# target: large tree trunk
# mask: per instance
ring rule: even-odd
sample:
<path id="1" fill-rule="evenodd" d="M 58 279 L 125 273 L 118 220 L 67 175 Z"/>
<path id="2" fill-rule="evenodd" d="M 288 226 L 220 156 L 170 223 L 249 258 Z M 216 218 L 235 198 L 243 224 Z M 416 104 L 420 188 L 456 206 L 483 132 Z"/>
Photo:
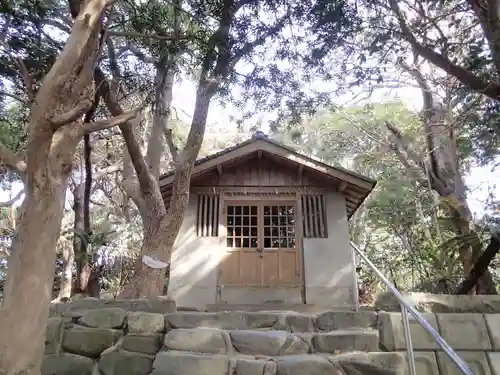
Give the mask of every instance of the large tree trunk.
<path id="1" fill-rule="evenodd" d="M 141 250 L 141 255 L 137 260 L 134 269 L 134 278 L 130 284 L 125 288 L 125 296 L 136 298 L 153 297 L 161 295 L 164 288 L 166 268 L 160 268 L 157 269 L 148 267 L 143 261 L 142 256 L 148 256 L 155 260 L 165 263 L 169 261 L 169 255 L 173 246 L 173 242 L 168 242 L 165 235 L 166 223 L 165 218 L 161 219 L 152 212 L 150 217 L 143 221 L 144 229 L 143 244 Z"/>
<path id="2" fill-rule="evenodd" d="M 172 195 L 168 204 L 168 209 L 165 217 L 158 216 L 158 209 L 148 210 L 147 218 L 143 217 L 145 246 L 147 238 L 147 246 L 143 247 L 142 255 L 147 255 L 156 260 L 169 264 L 171 259 L 173 246 L 180 230 L 189 199 L 189 192 L 192 170 L 202 144 L 210 102 L 215 90 L 205 82 L 200 82 L 198 88 L 194 114 L 189 135 L 185 145 L 181 153 L 175 157 L 176 161 L 176 166 L 172 191 Z M 136 290 L 136 297 L 140 297 L 161 295 L 164 287 L 166 270 L 147 267 L 141 258 L 137 260 L 134 290 Z M 162 199 L 161 205 L 165 204 Z"/>
<path id="3" fill-rule="evenodd" d="M 80 118 L 90 105 L 86 95 L 92 94 L 92 72 L 97 54 L 103 14 L 107 4 L 104 0 L 87 0 L 82 3 L 82 8 L 64 48 L 42 83 L 33 103 L 26 150 L 26 197 L 21 218 L 8 265 L 8 272 L 3 304 L 0 314 L 0 375 L 39 375 L 53 284 L 56 246 L 59 235 L 68 180 L 76 147 L 84 132 Z"/>
<path id="4" fill-rule="evenodd" d="M 67 176 L 58 175 L 51 181 L 46 180 L 40 189 L 32 188 L 27 190 L 25 210 L 19 224 L 18 233 L 8 265 L 8 276 L 4 294 L 4 300 L 0 318 L 0 374 L 39 374 L 39 368 L 42 356 L 44 338 L 48 315 L 48 306 L 52 296 L 52 286 L 56 254 L 55 249 L 60 230 L 67 183 Z"/>

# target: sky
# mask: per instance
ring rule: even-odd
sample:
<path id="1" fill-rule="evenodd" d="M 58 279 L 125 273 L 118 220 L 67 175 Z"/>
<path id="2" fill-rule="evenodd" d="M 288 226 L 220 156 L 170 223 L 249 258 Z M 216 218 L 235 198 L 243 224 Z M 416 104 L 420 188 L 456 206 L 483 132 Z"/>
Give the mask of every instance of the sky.
<path id="1" fill-rule="evenodd" d="M 488 190 L 496 185 L 500 190 L 500 167 L 492 171 L 492 166 L 476 167 L 471 168 L 470 173 L 465 177 L 467 186 L 470 190 L 468 198 L 468 202 L 473 215 L 478 218 L 482 216 L 484 212 L 484 203 L 488 196 Z M 379 102 L 401 100 L 409 109 L 417 111 L 421 110 L 422 106 L 421 92 L 418 89 L 410 87 L 406 87 L 397 89 L 393 88 L 389 89 L 381 89 L 375 90 L 369 100 L 372 102 Z M 190 121 L 190 117 L 186 115 L 193 113 L 195 102 L 195 93 L 196 87 L 194 83 L 190 82 L 186 82 L 181 84 L 177 84 L 174 89 L 173 102 L 173 106 L 182 110 L 178 112 L 183 121 Z M 235 109 L 228 105 L 224 107 L 214 100 L 211 104 L 207 124 L 208 129 L 220 129 L 221 126 L 236 126 L 231 124 L 230 117 L 238 113 Z M 265 114 L 257 114 L 257 117 L 263 120 L 261 130 L 265 132 L 269 132 L 269 128 L 266 121 L 271 118 Z M 352 103 L 352 97 L 346 96 L 338 99 L 339 104 L 347 104 Z M 495 195 L 500 198 L 500 193 Z"/>
<path id="2" fill-rule="evenodd" d="M 466 183 L 470 190 L 468 200 L 471 210 L 476 217 L 481 217 L 484 211 L 483 208 L 488 195 L 488 189 L 496 186 L 500 187 L 500 167 L 495 171 L 491 171 L 491 167 L 488 166 L 484 167 L 473 167 L 470 173 L 466 178 Z M 375 90 L 369 100 L 373 102 L 393 101 L 398 99 L 402 101 L 411 109 L 419 111 L 422 105 L 420 92 L 416 89 L 406 87 L 399 89 L 383 89 Z M 182 120 L 188 122 L 192 119 L 188 116 L 194 112 L 196 85 L 191 81 L 186 81 L 181 83 L 176 83 L 174 89 L 173 102 L 173 106 L 178 109 L 177 113 Z M 221 128 L 226 128 L 230 131 L 235 129 L 236 125 L 231 122 L 230 117 L 239 114 L 236 110 L 229 105 L 223 106 L 214 99 L 211 104 L 208 116 L 207 125 L 208 132 L 213 131 L 220 131 Z M 14 196 L 21 189 L 21 185 L 15 185 L 11 192 L 0 190 L 0 202 L 8 200 L 10 196 Z M 261 130 L 267 133 L 269 129 L 267 122 L 271 117 L 265 113 L 257 113 L 255 117 L 262 120 L 262 126 Z M 346 96 L 338 98 L 338 104 L 345 104 L 352 103 L 352 97 Z M 16 204 L 20 204 L 20 199 Z M 496 194 L 498 198 L 500 195 Z"/>
<path id="3" fill-rule="evenodd" d="M 488 188 L 496 185 L 500 187 L 500 168 L 492 172 L 490 167 L 473 167 L 470 173 L 466 178 L 466 183 L 470 190 L 468 201 L 472 211 L 476 216 L 481 216 L 483 212 L 483 203 L 486 199 L 488 194 Z M 375 90 L 367 101 L 374 102 L 388 102 L 398 100 L 402 101 L 411 110 L 419 111 L 422 107 L 421 93 L 418 89 L 410 87 L 382 89 Z M 190 115 L 194 112 L 196 87 L 194 82 L 187 80 L 176 82 L 174 86 L 173 101 L 173 107 L 177 109 L 177 115 L 184 121 L 189 123 L 191 119 Z M 207 137 L 226 128 L 229 133 L 235 131 L 236 125 L 231 121 L 231 117 L 239 115 L 238 111 L 230 105 L 223 106 L 216 100 L 212 100 L 207 121 Z M 262 123 L 261 130 L 268 134 L 269 124 L 272 115 L 259 112 L 250 120 L 250 124 Z M 360 91 L 335 98 L 338 105 L 354 104 L 353 99 Z M 21 189 L 20 185 L 13 187 L 11 192 L 0 190 L 0 202 L 8 200 L 9 196 L 13 196 Z M 48 32 L 54 39 L 65 38 L 64 34 L 54 28 L 49 27 Z M 237 69 L 240 73 L 250 69 L 250 65 L 238 64 Z M 318 89 L 323 91 L 325 83 L 321 82 L 314 82 Z M 300 31 L 295 29 L 294 34 Z"/>

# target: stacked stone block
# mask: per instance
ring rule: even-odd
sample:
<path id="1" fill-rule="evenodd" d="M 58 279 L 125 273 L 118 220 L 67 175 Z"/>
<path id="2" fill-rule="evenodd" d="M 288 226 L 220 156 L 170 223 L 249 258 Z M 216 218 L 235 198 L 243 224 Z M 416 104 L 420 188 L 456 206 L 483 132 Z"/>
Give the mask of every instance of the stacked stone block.
<path id="1" fill-rule="evenodd" d="M 234 312 L 152 312 L 128 311 L 120 307 L 102 307 L 79 310 L 68 307 L 60 316 L 51 316 L 47 329 L 45 356 L 42 369 L 43 375 L 200 375 L 317 375 L 392 374 L 403 373 L 405 365 L 404 357 L 398 353 L 379 353 L 379 334 L 376 328 L 376 314 L 343 312 L 322 314 L 318 316 L 283 312 L 262 312 L 256 313 Z"/>
<path id="2" fill-rule="evenodd" d="M 486 375 L 500 375 L 500 314 L 458 313 L 423 313 L 425 318 L 453 348 L 461 358 L 468 363 L 475 374 Z M 461 374 L 454 365 L 425 330 L 419 325 L 417 321 L 410 317 L 412 343 L 415 353 L 417 374 L 422 375 L 438 374 L 443 375 L 450 375 Z M 401 314 L 382 312 L 379 314 L 380 348 L 385 351 L 406 351 Z"/>
<path id="3" fill-rule="evenodd" d="M 253 312 L 213 312 L 177 311 L 174 302 L 166 300 L 103 301 L 87 299 L 77 303 L 53 305 L 47 329 L 43 375 L 241 375 L 301 375 L 408 374 L 405 360 L 406 350 L 401 314 L 397 312 L 362 311 L 358 312 L 333 311 L 316 314 L 271 311 Z M 430 313 L 423 313 L 426 319 L 471 367 L 476 375 L 500 375 L 500 313 Z M 429 334 L 410 316 L 411 333 L 418 375 L 453 375 L 459 373 Z"/>

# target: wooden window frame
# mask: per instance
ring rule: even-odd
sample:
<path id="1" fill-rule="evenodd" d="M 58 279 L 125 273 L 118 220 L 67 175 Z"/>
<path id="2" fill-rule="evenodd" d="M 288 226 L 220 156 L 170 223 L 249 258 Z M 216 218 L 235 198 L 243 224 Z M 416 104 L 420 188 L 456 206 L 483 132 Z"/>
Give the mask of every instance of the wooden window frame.
<path id="1" fill-rule="evenodd" d="M 326 207 L 326 200 L 324 194 L 315 194 L 302 194 L 300 201 L 302 214 L 303 236 L 305 238 L 328 238 Z"/>
<path id="2" fill-rule="evenodd" d="M 204 238 L 219 237 L 220 204 L 221 200 L 220 194 L 197 194 L 196 225 L 196 236 Z"/>
<path id="3" fill-rule="evenodd" d="M 224 199 L 223 220 L 226 233 L 226 242 L 224 245 L 227 250 L 244 248 L 249 250 L 254 249 L 260 251 L 278 251 L 281 249 L 292 249 L 298 247 L 301 234 L 299 229 L 301 222 L 299 217 L 300 211 L 297 205 L 297 201 L 292 199 L 283 199 L 258 201 L 251 199 L 240 199 L 236 200 L 228 199 Z M 257 206 L 257 246 L 251 247 L 236 247 L 233 241 L 232 247 L 228 246 L 229 242 L 228 238 L 237 238 L 233 233 L 229 234 L 229 226 L 227 222 L 229 213 L 228 211 L 229 207 L 238 207 L 241 206 Z M 265 235 L 266 231 L 266 227 L 270 227 L 271 239 L 274 226 L 265 224 L 265 215 L 264 210 L 267 205 L 273 207 L 278 206 L 293 207 L 294 224 L 287 225 L 288 223 L 282 226 L 287 227 L 294 227 L 294 238 L 293 247 L 265 247 L 266 240 L 269 236 Z M 252 228 L 256 225 L 252 225 L 250 215 L 249 223 L 250 221 L 249 232 L 251 234 Z M 240 241 L 242 246 L 246 236 L 242 235 Z M 253 236 L 250 234 L 249 243 L 251 245 Z M 278 232 L 281 232 L 281 225 L 278 225 Z M 289 244 L 288 237 L 286 237 L 286 243 Z M 289 220 L 287 215 L 284 220 Z M 281 244 L 281 237 L 278 237 Z M 249 211 L 251 216 L 251 207 Z M 243 233 L 243 225 L 241 232 Z"/>

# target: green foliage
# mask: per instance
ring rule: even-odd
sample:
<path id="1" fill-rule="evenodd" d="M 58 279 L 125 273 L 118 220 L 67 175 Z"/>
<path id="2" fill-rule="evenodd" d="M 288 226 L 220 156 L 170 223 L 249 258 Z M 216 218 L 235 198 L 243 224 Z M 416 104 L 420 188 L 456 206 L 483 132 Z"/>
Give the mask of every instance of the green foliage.
<path id="1" fill-rule="evenodd" d="M 477 237 L 469 236 L 457 237 L 446 209 L 431 191 L 415 183 L 414 176 L 405 169 L 396 155 L 384 142 L 388 132 L 385 126 L 386 121 L 397 124 L 400 129 L 423 143 L 419 116 L 398 102 L 385 104 L 376 104 L 360 107 L 334 108 L 299 124 L 288 124 L 276 130 L 274 137 L 282 142 L 292 145 L 303 153 L 315 156 L 330 164 L 343 166 L 378 180 L 377 186 L 360 209 L 350 220 L 351 239 L 363 247 L 370 258 L 400 289 L 436 292 L 448 291 L 462 278 L 463 272 L 458 257 L 458 247 L 466 244 L 477 245 Z M 361 279 L 366 286 L 374 283 L 373 274 L 365 268 L 361 272 Z M 466 146 L 461 154 L 462 161 L 471 156 Z"/>

